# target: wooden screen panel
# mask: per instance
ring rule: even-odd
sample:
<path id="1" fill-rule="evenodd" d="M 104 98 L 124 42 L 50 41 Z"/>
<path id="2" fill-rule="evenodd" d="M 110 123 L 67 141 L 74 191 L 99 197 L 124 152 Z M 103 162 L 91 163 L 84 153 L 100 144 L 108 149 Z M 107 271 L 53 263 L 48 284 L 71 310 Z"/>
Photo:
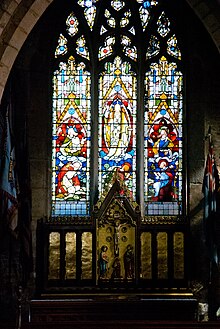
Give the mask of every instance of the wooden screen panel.
<path id="1" fill-rule="evenodd" d="M 49 235 L 49 260 L 48 277 L 49 281 L 51 279 L 60 279 L 60 233 L 56 232 L 51 232 Z"/>
<path id="2" fill-rule="evenodd" d="M 174 264 L 174 278 L 177 279 L 184 279 L 184 234 L 181 232 L 175 232 L 173 236 L 173 240 Z"/>
<path id="3" fill-rule="evenodd" d="M 82 235 L 82 245 L 81 262 L 82 266 L 81 277 L 82 281 L 84 279 L 92 279 L 92 233 L 90 232 L 83 232 Z"/>
<path id="4" fill-rule="evenodd" d="M 168 242 L 167 233 L 165 232 L 159 232 L 157 235 L 157 275 L 158 279 L 168 279 Z"/>
<path id="5" fill-rule="evenodd" d="M 143 232 L 141 235 L 141 272 L 140 274 L 141 278 L 146 279 L 152 279 L 152 240 L 151 233 L 149 232 Z"/>
<path id="6" fill-rule="evenodd" d="M 66 232 L 65 239 L 66 250 L 65 257 L 65 265 L 66 263 L 65 271 L 66 275 L 65 276 L 66 279 L 76 279 L 76 233 L 74 232 L 68 232 L 67 234 Z"/>

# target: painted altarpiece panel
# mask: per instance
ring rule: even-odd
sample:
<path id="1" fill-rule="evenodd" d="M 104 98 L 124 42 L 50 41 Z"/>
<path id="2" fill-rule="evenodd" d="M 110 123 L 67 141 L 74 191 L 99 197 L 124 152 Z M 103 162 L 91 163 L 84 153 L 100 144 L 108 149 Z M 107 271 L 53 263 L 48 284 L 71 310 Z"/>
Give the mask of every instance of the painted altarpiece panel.
<path id="1" fill-rule="evenodd" d="M 136 243 L 137 239 L 137 227 L 140 214 L 138 205 L 133 200 L 131 193 L 120 175 L 116 170 L 110 184 L 110 188 L 106 190 L 95 207 L 94 211 L 94 215 L 96 223 L 97 247 L 96 246 L 97 254 L 97 270 L 96 277 L 97 283 L 105 284 L 114 283 L 134 283 L 137 277 L 136 269 L 137 257 L 137 247 Z"/>

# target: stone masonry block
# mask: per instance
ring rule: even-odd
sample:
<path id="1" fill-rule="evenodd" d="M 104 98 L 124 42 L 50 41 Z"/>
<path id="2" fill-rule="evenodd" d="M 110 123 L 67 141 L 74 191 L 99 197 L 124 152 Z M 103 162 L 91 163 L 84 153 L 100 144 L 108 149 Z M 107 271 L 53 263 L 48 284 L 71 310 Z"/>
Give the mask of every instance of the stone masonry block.
<path id="1" fill-rule="evenodd" d="M 38 20 L 39 16 L 35 15 L 37 14 L 31 10 L 23 17 L 23 18 L 19 25 L 20 29 L 24 29 L 22 30 L 25 31 L 28 35 Z"/>
<path id="2" fill-rule="evenodd" d="M 214 31 L 219 27 L 219 23 L 217 19 L 213 14 L 210 14 L 204 18 L 204 22 L 207 27 L 210 31 L 210 32 Z"/>
<path id="3" fill-rule="evenodd" d="M 27 35 L 26 31 L 25 31 L 19 27 L 18 27 L 10 40 L 10 45 L 15 48 L 19 51 L 21 48 L 23 44 L 27 37 Z"/>
<path id="4" fill-rule="evenodd" d="M 32 6 L 31 9 L 34 12 L 36 16 L 40 17 L 42 14 L 53 1 L 54 0 L 43 0 L 39 1 L 35 1 Z"/>
<path id="5" fill-rule="evenodd" d="M 191 7 L 193 7 L 197 5 L 203 1 L 200 0 L 187 0 L 187 1 Z"/>
<path id="6" fill-rule="evenodd" d="M 11 17 L 7 12 L 4 12 L 2 16 L 1 15 L 0 26 L 3 30 L 8 23 Z"/>
<path id="7" fill-rule="evenodd" d="M 205 2 L 202 2 L 200 3 L 196 6 L 195 7 L 198 14 L 202 19 L 206 17 L 210 12 L 210 9 Z"/>
<path id="8" fill-rule="evenodd" d="M 9 4 L 6 9 L 6 10 L 9 14 L 11 17 L 17 8 L 19 4 L 17 1 L 11 0 Z"/>
<path id="9" fill-rule="evenodd" d="M 2 63 L 7 67 L 10 69 L 11 68 L 18 53 L 18 50 L 16 48 L 9 45 L 5 50 L 3 55 L 2 58 Z"/>
<path id="10" fill-rule="evenodd" d="M 216 31 L 212 33 L 212 35 L 217 47 L 218 47 L 220 53 L 220 26 Z"/>

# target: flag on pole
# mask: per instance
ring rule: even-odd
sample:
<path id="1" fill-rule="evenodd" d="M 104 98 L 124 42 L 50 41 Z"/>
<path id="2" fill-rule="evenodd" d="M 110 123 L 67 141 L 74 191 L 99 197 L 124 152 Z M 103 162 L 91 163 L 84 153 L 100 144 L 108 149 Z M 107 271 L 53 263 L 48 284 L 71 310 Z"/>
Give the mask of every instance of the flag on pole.
<path id="1" fill-rule="evenodd" d="M 0 111 L 0 174 L 2 171 L 3 164 L 5 149 L 6 132 L 6 130 L 5 118 L 1 110 Z"/>
<path id="2" fill-rule="evenodd" d="M 217 168 L 214 156 L 212 140 L 211 139 L 211 134 L 209 134 L 209 148 L 206 163 L 203 183 L 204 205 L 204 215 L 203 219 L 204 223 L 204 228 L 205 242 L 207 247 L 210 260 L 218 264 L 218 257 L 216 240 L 215 233 L 215 228 L 217 213 L 217 194 L 219 186 L 219 177 Z"/>
<path id="3" fill-rule="evenodd" d="M 7 110 L 5 119 L 1 114 L 2 119 L 1 120 L 1 137 L 1 145 L 0 170 L 0 212 L 1 218 L 4 222 L 0 224 L 9 227 L 13 231 L 16 229 L 18 221 L 18 208 L 17 189 L 17 185 L 15 173 L 15 150 L 13 145 L 12 147 L 10 128 L 8 114 Z"/>

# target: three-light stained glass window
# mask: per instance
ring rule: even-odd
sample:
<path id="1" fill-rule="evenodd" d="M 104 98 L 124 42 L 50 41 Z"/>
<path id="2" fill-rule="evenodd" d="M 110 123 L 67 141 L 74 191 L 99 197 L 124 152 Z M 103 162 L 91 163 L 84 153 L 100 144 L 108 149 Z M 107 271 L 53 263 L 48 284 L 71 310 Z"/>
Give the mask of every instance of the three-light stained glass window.
<path id="1" fill-rule="evenodd" d="M 52 179 L 52 216 L 88 216 L 91 212 L 91 207 L 105 191 L 115 171 L 117 171 L 129 190 L 133 199 L 142 203 L 143 216 L 179 216 L 183 214 L 183 182 L 184 178 L 183 167 L 183 73 L 181 69 L 181 60 L 182 56 L 177 34 L 173 29 L 172 20 L 165 12 L 162 1 L 137 0 L 130 3 L 120 0 L 79 0 L 74 2 L 65 20 L 66 28 L 60 32 L 54 54 L 56 65 L 53 76 L 53 112 Z"/>

